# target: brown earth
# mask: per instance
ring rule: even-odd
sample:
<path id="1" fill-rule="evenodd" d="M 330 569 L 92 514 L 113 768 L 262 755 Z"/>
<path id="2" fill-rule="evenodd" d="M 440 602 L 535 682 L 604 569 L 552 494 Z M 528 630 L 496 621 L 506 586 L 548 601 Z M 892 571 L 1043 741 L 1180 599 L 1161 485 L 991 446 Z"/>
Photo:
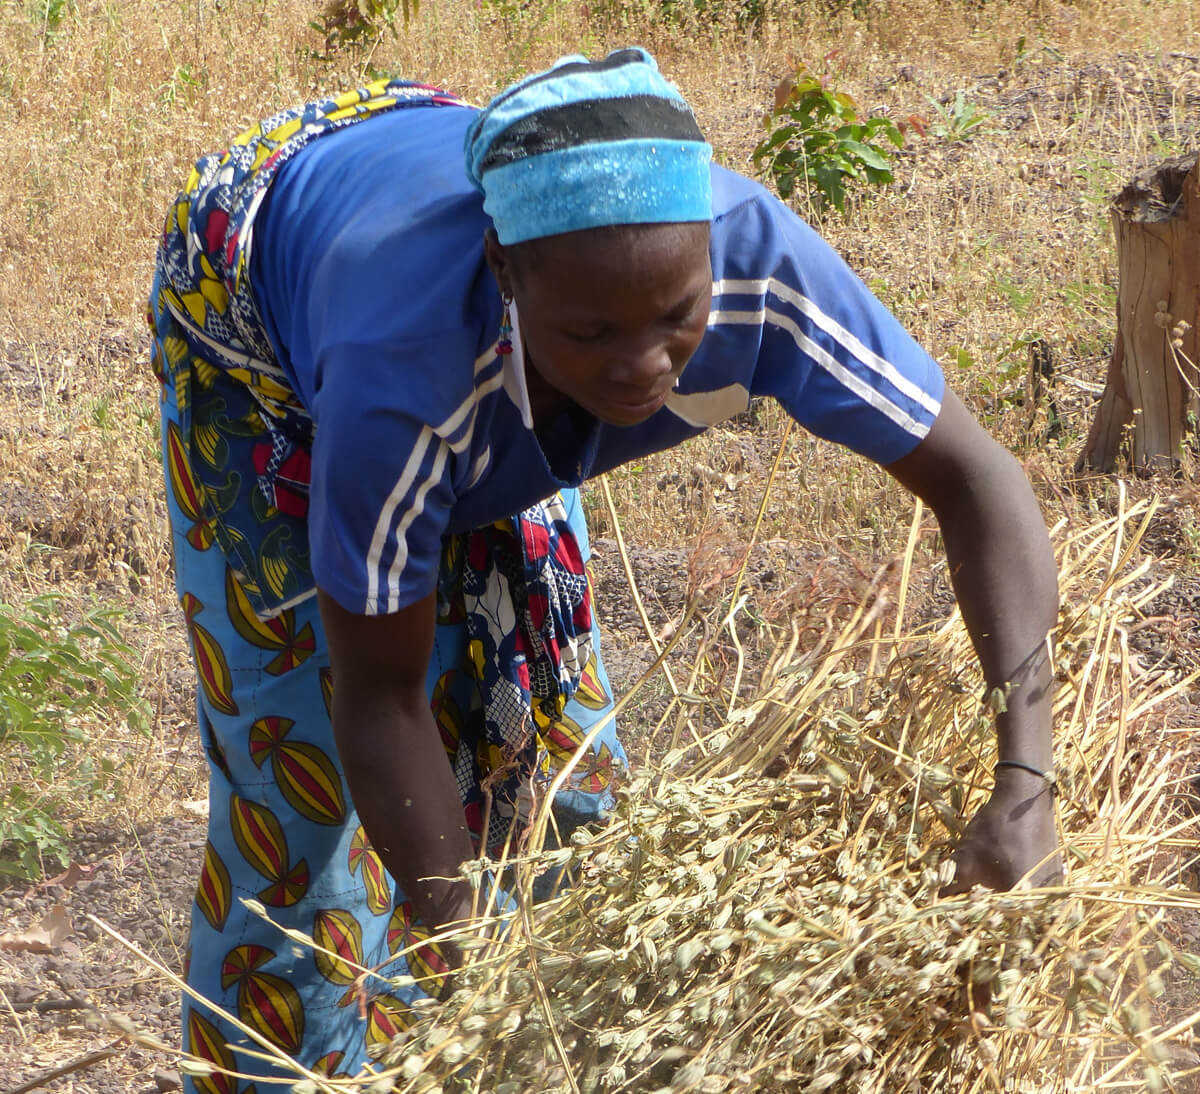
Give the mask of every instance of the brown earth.
<path id="1" fill-rule="evenodd" d="M 169 979 L 86 917 L 94 915 L 173 973 L 180 968 L 192 890 L 204 842 L 201 758 L 193 738 L 176 736 L 190 721 L 191 690 L 179 621 L 172 614 L 170 593 L 145 598 L 146 587 L 167 584 L 165 556 L 156 532 L 162 521 L 157 495 L 127 490 L 99 530 L 74 514 L 71 484 L 0 483 L 0 528 L 55 545 L 61 572 L 94 574 L 93 588 L 128 601 L 144 614 L 152 601 L 163 615 L 136 620 L 159 631 L 167 667 L 156 702 L 164 728 L 163 793 L 180 800 L 154 807 L 154 821 L 101 824 L 76 832 L 68 874 L 33 887 L 12 883 L 0 889 L 0 931 L 26 936 L 60 905 L 65 917 L 43 953 L 0 948 L 0 1094 L 30 1089 L 109 1094 L 170 1088 L 171 1054 L 126 1044 L 98 1012 L 128 1015 L 138 1031 L 178 1045 L 178 991 Z M 1068 114 L 1070 89 L 1091 86 L 1102 97 L 1122 98 L 1134 85 L 1143 92 L 1150 67 L 1163 87 L 1195 66 L 1195 57 L 1142 58 L 1127 56 L 1066 72 L 1046 73 L 1044 85 L 1015 84 L 1009 72 L 979 77 L 971 95 L 995 111 L 995 125 L 1022 138 L 1031 200 L 1045 202 L 1048 222 L 1065 224 L 1078 214 L 1072 165 L 1055 157 L 1055 141 L 1042 135 L 1048 119 Z M 751 653 L 749 684 L 779 620 L 807 611 L 817 620 L 852 606 L 883 558 L 865 566 L 861 550 L 795 549 L 785 540 L 767 540 L 752 555 L 747 585 L 759 629 L 743 636 Z M 1192 670 L 1200 666 L 1200 579 L 1191 489 L 1172 482 L 1172 502 L 1164 506 L 1144 544 L 1176 582 L 1154 601 L 1131 640 L 1144 664 Z M 728 589 L 740 558 L 739 542 L 711 542 L 700 549 L 633 547 L 630 560 L 654 631 L 665 635 L 683 611 L 689 587 L 710 601 Z M 618 691 L 640 677 L 653 660 L 614 542 L 601 536 L 594 542 L 594 563 L 609 672 Z M 64 361 L 38 362 L 37 347 L 10 342 L 0 347 L 0 399 L 31 408 L 78 399 Z M 1062 345 L 1054 395 L 1073 436 L 1083 433 L 1103 375 L 1104 349 Z M 947 203 L 991 200 L 956 171 L 966 146 L 934 145 L 910 153 L 914 180 L 920 172 L 945 189 Z M 625 721 L 631 755 L 656 746 L 648 732 L 665 704 L 665 689 L 653 687 Z M 917 574 L 915 616 L 928 622 L 945 614 L 950 600 L 944 573 L 934 566 Z M 1177 976 L 1163 1004 L 1164 1013 L 1184 1014 L 1200 1005 L 1197 982 Z M 979 408 L 990 420 L 1033 412 L 999 391 Z M 1168 718 L 1179 728 L 1194 726 L 1200 711 L 1191 696 L 1175 705 Z M 676 469 L 654 481 L 653 491 L 685 493 L 695 485 Z M 1200 952 L 1200 924 L 1182 918 L 1173 926 L 1181 944 Z M 117 331 L 103 353 L 128 360 L 138 353 L 131 338 Z M 893 279 L 891 292 L 901 303 L 922 287 L 915 264 L 912 287 Z M 868 269 L 879 257 L 850 243 L 845 248 L 852 263 Z M 127 566 L 106 568 L 107 550 L 119 543 Z M 38 1078 L 80 1060 L 86 1065 L 38 1086 Z M 87 1063 L 88 1055 L 110 1044 L 118 1049 L 111 1058 Z M 1155 109 L 1175 109 L 1154 86 L 1148 88 Z M 760 442 L 751 420 L 737 429 L 754 447 Z M 717 661 L 734 656 L 731 647 L 717 643 Z M 903 67 L 888 87 L 914 79 Z M 950 310 L 930 323 L 956 323 Z M 1185 782 L 1181 791 L 1200 795 L 1200 787 Z M 675 663 L 687 666 L 686 648 Z M 757 454 L 769 465 L 772 451 Z"/>
<path id="2" fill-rule="evenodd" d="M 172 1048 L 178 1045 L 178 991 L 164 976 L 86 917 L 95 916 L 173 973 L 180 969 L 193 888 L 205 841 L 204 801 L 179 802 L 174 814 L 142 828 L 98 827 L 78 834 L 71 849 L 73 866 L 66 876 L 30 888 L 14 884 L 0 890 L 0 920 L 5 931 L 30 931 L 61 905 L 71 926 L 47 953 L 0 952 L 0 1090 L 8 1094 L 33 1079 L 118 1041 L 118 1034 L 96 1011 L 127 1015 L 139 1032 L 156 1037 Z M 628 586 L 616 542 L 600 537 L 593 544 L 593 566 L 608 669 L 618 693 L 638 679 L 654 660 Z M 848 602 L 866 583 L 848 559 L 816 559 L 767 545 L 753 554 L 746 584 L 755 601 L 780 607 L 811 595 L 814 572 L 834 571 L 824 590 L 840 584 L 845 595 L 827 599 L 826 611 Z M 1133 637 L 1144 659 L 1192 669 L 1200 662 L 1200 576 L 1179 573 L 1176 584 L 1154 602 L 1149 624 Z M 117 1054 L 49 1084 L 43 1089 L 99 1094 L 170 1089 L 174 1064 L 169 1053 L 119 1043 Z M 652 628 L 659 633 L 682 617 L 692 558 L 687 550 L 630 548 L 630 559 Z M 651 691 L 625 720 L 624 738 L 635 763 L 644 750 L 660 751 L 647 734 L 666 702 L 666 685 Z M 1195 979 L 1176 974 L 1161 1004 L 1163 1015 L 1185 1015 L 1200 1006 L 1200 986 Z M 1200 953 L 1200 919 L 1180 915 L 1169 930 L 1179 947 Z M 915 612 L 930 621 L 945 611 L 945 598 L 934 588 Z M 201 779 L 201 759 L 193 742 L 182 745 L 180 764 Z M 753 664 L 770 647 L 746 637 Z M 1172 716 L 1194 723 L 1195 709 L 1183 702 Z M 678 673 L 690 664 L 686 645 L 673 658 Z M 1163 526 L 1157 550 L 1169 549 L 1169 527 Z M 1200 1091 L 1200 1083 L 1175 1089 Z"/>

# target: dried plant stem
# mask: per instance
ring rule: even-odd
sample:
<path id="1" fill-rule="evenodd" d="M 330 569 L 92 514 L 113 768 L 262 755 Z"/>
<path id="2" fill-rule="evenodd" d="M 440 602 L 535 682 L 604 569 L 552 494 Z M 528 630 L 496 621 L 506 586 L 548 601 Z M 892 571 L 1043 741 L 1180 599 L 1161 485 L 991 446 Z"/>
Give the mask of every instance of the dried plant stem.
<path id="1" fill-rule="evenodd" d="M 122 1050 L 122 1042 L 118 1040 L 103 1048 L 86 1053 L 60 1066 L 47 1071 L 28 1081 L 8 1090 L 5 1094 L 28 1094 L 33 1091 L 42 1089 L 48 1084 L 60 1078 L 79 1072 L 118 1055 Z"/>
<path id="2" fill-rule="evenodd" d="M 520 899 L 520 912 L 532 959 L 531 966 L 533 970 L 532 981 L 551 1041 L 569 1088 L 572 1094 L 579 1094 L 579 1088 L 575 1078 L 573 1064 L 563 1044 L 542 977 L 537 973 L 537 954 L 534 948 L 535 931 L 530 914 L 530 902 L 523 893 Z"/>
<path id="3" fill-rule="evenodd" d="M 629 589 L 644 630 L 657 657 L 663 653 L 662 646 L 651 624 L 634 574 L 632 565 L 625 542 L 621 524 L 607 475 L 602 475 L 599 479 L 612 525 L 616 542 Z M 679 690 L 670 666 L 664 660 L 662 668 L 663 674 L 675 696 L 679 696 Z"/>
<path id="4" fill-rule="evenodd" d="M 901 577 L 897 599 L 896 615 L 893 630 L 893 643 L 898 646 L 902 632 L 909 584 L 916 545 L 919 539 L 924 506 L 918 497 L 915 502 L 903 559 Z"/>
<path id="5" fill-rule="evenodd" d="M 85 917 L 107 935 L 151 967 L 174 986 L 217 1015 L 251 1039 L 264 1050 L 262 1057 L 314 1083 L 319 1091 L 335 1094 L 338 1088 L 323 1077 L 301 1065 L 251 1027 L 196 991 L 181 978 L 122 934 L 89 912 Z M 201 1062 L 211 1067 L 217 1072 L 236 1078 L 254 1080 L 255 1076 L 224 1071 L 206 1059 Z"/>
<path id="6" fill-rule="evenodd" d="M 738 653 L 738 664 L 728 703 L 728 713 L 731 717 L 738 701 L 744 662 L 744 656 L 733 620 L 742 602 L 741 592 L 752 552 L 758 538 L 771 495 L 795 421 L 789 415 L 782 432 L 771 468 L 763 488 L 749 539 L 744 551 L 742 561 L 729 599 L 734 606 L 728 614 L 727 625 Z"/>

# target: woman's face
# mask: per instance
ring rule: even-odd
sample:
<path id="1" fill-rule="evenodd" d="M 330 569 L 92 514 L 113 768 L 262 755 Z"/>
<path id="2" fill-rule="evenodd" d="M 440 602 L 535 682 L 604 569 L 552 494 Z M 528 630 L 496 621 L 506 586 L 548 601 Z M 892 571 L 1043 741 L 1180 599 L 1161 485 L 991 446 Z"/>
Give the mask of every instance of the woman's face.
<path id="1" fill-rule="evenodd" d="M 503 247 L 489 234 L 486 256 L 501 289 L 516 299 L 527 364 L 551 387 L 609 425 L 638 425 L 659 410 L 705 333 L 711 300 L 712 282 L 708 224 L 667 224 L 591 229 Z"/>

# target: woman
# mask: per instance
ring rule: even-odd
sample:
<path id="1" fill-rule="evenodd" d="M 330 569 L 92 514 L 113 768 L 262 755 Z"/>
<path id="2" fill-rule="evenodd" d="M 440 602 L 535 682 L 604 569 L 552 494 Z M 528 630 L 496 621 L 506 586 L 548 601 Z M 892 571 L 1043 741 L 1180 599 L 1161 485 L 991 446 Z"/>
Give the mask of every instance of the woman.
<path id="1" fill-rule="evenodd" d="M 770 393 L 806 428 L 875 459 L 937 512 L 965 618 L 990 685 L 1009 687 L 993 793 L 958 850 L 958 885 L 1010 886 L 1032 870 L 1039 881 L 1055 874 L 1046 635 L 1055 620 L 1055 573 L 1045 529 L 1025 476 L 944 388 L 940 371 L 817 236 L 761 187 L 714 165 L 688 106 L 643 51 L 631 48 L 593 64 L 574 57 L 505 91 L 479 113 L 434 88 L 383 83 L 264 122 L 222 156 L 202 160 L 168 218 L 152 303 L 178 580 L 201 682 L 200 724 L 213 767 L 210 836 L 193 922 L 189 984 L 270 1044 L 324 1073 L 354 1073 L 399 1024 L 413 994 L 358 975 L 362 967 L 405 972 L 394 951 L 473 910 L 457 868 L 481 842 L 493 849 L 521 835 L 520 819 L 552 770 L 595 733 L 559 807 L 567 824 L 600 816 L 623 761 L 593 627 L 584 564 L 587 540 L 574 489 L 586 478 L 686 439 Z M 184 1020 L 188 1048 L 227 1070 L 274 1075 L 245 1034 L 193 1001 Z M 317 950 L 295 945 L 237 899 L 253 896 L 275 921 L 314 936 Z M 412 956 L 410 972 L 431 978 L 440 960 L 426 949 Z M 196 1078 L 196 1090 L 232 1091 L 234 1079 Z"/>

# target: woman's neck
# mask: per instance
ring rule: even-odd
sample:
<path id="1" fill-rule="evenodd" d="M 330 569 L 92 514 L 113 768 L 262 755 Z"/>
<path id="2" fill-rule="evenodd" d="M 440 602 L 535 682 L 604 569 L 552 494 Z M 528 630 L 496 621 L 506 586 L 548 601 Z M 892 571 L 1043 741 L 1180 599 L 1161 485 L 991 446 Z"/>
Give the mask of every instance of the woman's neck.
<path id="1" fill-rule="evenodd" d="M 526 385 L 532 417 L 535 426 L 544 425 L 555 418 L 570 405 L 570 399 L 547 382 L 532 364 L 527 353 L 524 360 Z"/>

